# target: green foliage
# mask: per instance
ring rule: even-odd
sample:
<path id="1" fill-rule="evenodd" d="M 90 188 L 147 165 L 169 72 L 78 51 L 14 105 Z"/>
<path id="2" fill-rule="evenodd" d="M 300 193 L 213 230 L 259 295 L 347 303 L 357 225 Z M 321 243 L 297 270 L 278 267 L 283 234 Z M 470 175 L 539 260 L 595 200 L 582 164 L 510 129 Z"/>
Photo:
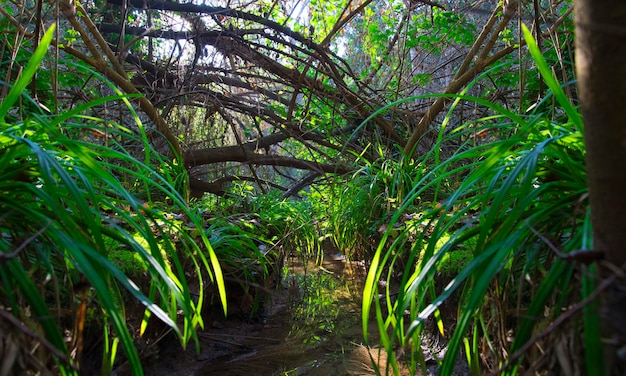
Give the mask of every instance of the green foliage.
<path id="1" fill-rule="evenodd" d="M 471 23 L 462 15 L 452 12 L 434 8 L 431 15 L 424 13 L 420 13 L 412 16 L 407 33 L 407 47 L 412 48 L 419 48 L 437 54 L 441 53 L 442 47 L 452 43 L 469 46 L 475 41 L 476 26 Z"/>
<path id="2" fill-rule="evenodd" d="M 310 23 L 317 32 L 314 37 L 318 43 L 329 33 L 342 14 L 343 16 L 343 10 L 349 5 L 349 1 L 344 0 L 331 2 L 320 0 L 310 0 L 309 7 L 311 13 L 310 18 Z"/>
<path id="3" fill-rule="evenodd" d="M 44 116 L 36 113 L 18 112 L 15 106 L 42 58 L 53 34 L 51 28 L 42 40 L 31 61 L 0 106 L 1 133 L 0 138 L 0 204 L 2 215 L 0 219 L 0 277 L 3 282 L 0 292 L 0 305 L 11 309 L 4 312 L 47 339 L 49 352 L 53 354 L 59 373 L 74 373 L 80 359 L 71 358 L 79 349 L 68 347 L 62 335 L 68 322 L 83 326 L 85 317 L 77 313 L 68 317 L 52 314 L 52 309 L 62 313 L 68 306 L 72 313 L 79 312 L 78 306 L 94 298 L 102 311 L 100 322 L 106 336 L 102 372 L 109 373 L 115 362 L 118 343 L 122 345 L 133 374 L 143 374 L 140 360 L 133 341 L 136 334 L 129 331 L 122 290 L 126 290 L 133 299 L 145 306 L 145 315 L 139 335 L 143 333 L 151 315 L 168 325 L 178 336 L 184 346 L 195 337 L 195 329 L 203 324 L 200 314 L 202 294 L 196 304 L 191 298 L 188 283 L 182 267 L 183 257 L 194 263 L 201 286 L 201 269 L 209 272 L 223 294 L 224 288 L 219 265 L 207 237 L 201 237 L 202 250 L 180 223 L 152 208 L 153 203 L 139 201 L 119 182 L 120 175 L 137 180 L 145 190 L 158 192 L 167 198 L 197 226 L 201 225 L 200 217 L 188 209 L 180 194 L 174 188 L 174 176 L 184 172 L 177 163 L 171 164 L 167 175 L 160 174 L 128 154 L 120 140 L 136 142 L 143 146 L 147 161 L 159 157 L 142 136 L 137 136 L 117 124 L 81 115 L 90 108 L 112 101 L 129 104 L 126 96 L 102 98 L 61 114 Z M 145 267 L 149 276 L 149 286 L 140 286 L 122 272 L 111 258 L 111 244 L 127 247 Z M 72 138 L 67 135 L 88 134 L 94 130 L 109 135 L 106 144 Z M 81 330 L 72 332 L 73 346 L 83 341 Z M 170 231 L 177 231 L 177 240 L 172 240 Z"/>
<path id="4" fill-rule="evenodd" d="M 374 255 L 364 291 L 363 312 L 363 327 L 366 332 L 370 309 L 374 307 L 382 344 L 390 351 L 396 343 L 412 346 L 413 351 L 420 353 L 420 336 L 425 319 L 433 315 L 440 330 L 446 330 L 438 310 L 455 295 L 458 317 L 441 370 L 442 375 L 452 374 L 458 352 L 464 347 L 472 373 L 481 373 L 479 359 L 485 355 L 478 338 L 489 344 L 492 365 L 506 364 L 505 374 L 515 374 L 523 356 L 507 361 L 497 349 L 504 349 L 509 354 L 517 354 L 539 329 L 547 326 L 562 314 L 562 308 L 585 298 L 593 291 L 588 285 L 578 287 L 570 282 L 576 266 L 558 257 L 553 247 L 565 254 L 581 249 L 588 249 L 589 229 L 588 217 L 585 213 L 586 179 L 584 167 L 584 148 L 579 115 L 550 72 L 527 34 L 530 51 L 565 116 L 553 118 L 542 112 L 519 115 L 479 98 L 460 96 L 456 99 L 470 100 L 490 108 L 495 116 L 466 123 L 447 136 L 441 137 L 431 153 L 421 158 L 428 161 L 453 136 L 465 141 L 453 156 L 430 168 L 415 184 L 391 219 Z M 407 231 L 394 238 L 392 230 L 413 208 L 415 200 L 428 191 L 452 183 L 452 192 L 439 191 L 442 209 L 432 210 L 426 217 L 432 227 L 432 233 L 422 232 L 412 239 Z M 391 313 L 387 316 L 377 295 L 379 279 L 389 279 L 400 255 L 407 255 L 407 243 L 411 248 L 401 270 L 400 287 L 394 302 L 388 289 L 384 293 Z M 472 250 L 472 258 L 450 281 L 437 281 L 437 271 L 444 267 L 444 260 L 456 252 L 459 246 Z M 585 343 L 597 343 L 599 336 L 592 309 L 585 315 Z M 478 143 L 470 136 L 477 130 L 508 134 L 508 138 L 496 137 L 491 141 Z M 515 335 L 512 343 L 498 334 L 498 330 L 511 330 Z M 413 358 L 412 369 L 419 367 L 423 355 Z M 507 312 L 525 312 L 513 320 Z M 593 279 L 593 269 L 587 269 L 588 277 Z M 489 306 L 491 300 L 498 302 L 498 306 Z"/>
<path id="5" fill-rule="evenodd" d="M 265 228 L 265 234 L 272 244 L 277 244 L 285 249 L 300 255 L 307 256 L 311 255 L 318 249 L 317 236 L 317 231 L 313 220 L 311 204 L 307 201 L 282 198 L 281 193 L 277 191 L 273 191 L 252 200 L 251 204 L 253 213 L 257 213 Z"/>
<path id="6" fill-rule="evenodd" d="M 45 55 L 47 48 L 51 42 L 54 32 L 55 27 L 53 26 L 46 32 L 39 45 L 33 54 L 32 57 L 22 73 L 0 105 L 0 123 L 3 123 L 7 114 L 12 108 L 26 87 L 32 79 Z"/>
<path id="7" fill-rule="evenodd" d="M 368 175 L 367 169 L 363 169 L 353 176 L 350 184 L 333 187 L 328 194 L 328 219 L 327 225 L 335 243 L 341 251 L 355 252 L 359 246 L 370 243 L 370 238 L 376 233 L 375 222 L 381 217 L 385 206 L 384 187 L 381 186 L 380 181 L 376 181 L 377 177 Z"/>
<path id="8" fill-rule="evenodd" d="M 195 338 L 204 297 L 190 299 L 190 287 L 205 286 L 207 276 L 216 282 L 225 309 L 225 286 L 218 258 L 229 281 L 237 280 L 246 289 L 281 273 L 285 256 L 320 257 L 320 240 L 330 239 L 350 258 L 371 262 L 363 298 L 363 330 L 372 314 L 378 322 L 383 345 L 390 354 L 397 344 L 409 350 L 410 369 L 425 368 L 421 339 L 425 320 L 431 317 L 442 335 L 451 335 L 441 374 L 451 374 L 456 356 L 464 351 L 473 374 L 480 374 L 487 358 L 491 367 L 507 366 L 505 373 L 513 374 L 533 358 L 516 357 L 569 306 L 596 293 L 595 265 L 580 267 L 557 256 L 555 249 L 563 253 L 591 249 L 580 116 L 563 89 L 572 83 L 570 22 L 537 46 L 524 28 L 532 62 L 518 55 L 481 76 L 462 95 L 441 95 L 455 101 L 440 127 L 433 149 L 425 155 L 410 159 L 381 140 L 378 127 L 368 122 L 396 106 L 410 117 L 420 113 L 422 102 L 436 96 L 414 96 L 384 106 L 386 102 L 417 92 L 420 84 L 446 84 L 447 64 L 427 67 L 456 48 L 462 51 L 474 42 L 477 28 L 466 14 L 398 1 L 372 2 L 339 30 L 334 27 L 357 7 L 359 2 L 312 0 L 306 8 L 266 0 L 231 6 L 276 22 L 318 43 L 332 31 L 338 34 L 326 47 L 338 54 L 310 53 L 311 46 L 267 28 L 242 18 L 226 17 L 222 26 L 233 30 L 249 29 L 238 42 L 249 43 L 257 57 L 247 62 L 242 46 L 227 57 L 227 49 L 220 50 L 214 62 L 202 55 L 198 71 L 239 75 L 252 88 L 264 86 L 288 101 L 272 100 L 266 95 L 241 96 L 242 102 L 225 100 L 221 108 L 234 114 L 232 122 L 207 111 L 190 94 L 230 86 L 220 81 L 171 99 L 167 121 L 180 124 L 182 144 L 222 145 L 232 140 L 230 122 L 247 141 L 269 130 L 287 132 L 295 123 L 303 133 L 326 138 L 327 144 L 292 139 L 280 145 L 281 154 L 315 161 L 346 161 L 345 136 L 340 130 L 359 125 L 353 134 L 366 150 L 352 159 L 360 168 L 347 179 L 330 178 L 304 194 L 305 200 L 284 200 L 278 190 L 259 195 L 251 183 L 234 182 L 227 197 L 209 198 L 189 210 L 181 194 L 187 186 L 187 172 L 180 160 L 168 160 L 149 145 L 146 127 L 128 104 L 132 96 L 123 96 L 105 79 L 72 58 L 50 64 L 56 71 L 40 69 L 53 31 L 48 32 L 36 48 L 4 18 L 0 22 L 4 37 L 0 67 L 12 68 L 1 76 L 16 82 L 0 106 L 0 279 L 0 310 L 46 338 L 60 373 L 75 373 L 80 333 L 70 327 L 85 320 L 78 315 L 54 314 L 94 301 L 100 311 L 92 314 L 104 333 L 103 373 L 113 371 L 120 343 L 135 373 L 142 371 L 128 326 L 128 296 L 147 307 L 138 334 L 144 333 L 150 316 L 156 316 L 178 334 L 183 344 Z M 307 303 L 294 311 L 297 320 L 319 319 L 316 329 L 333 331 L 337 300 L 327 294 L 337 288 L 323 275 L 302 277 L 298 282 Z M 174 73 L 171 61 L 177 52 L 181 65 L 190 57 L 180 44 L 125 35 L 123 43 L 135 42 L 128 51 L 156 57 L 156 65 Z M 587 372 L 601 369 L 601 337 L 594 302 L 584 308 L 581 323 Z M 170 15 L 154 10 L 131 9 L 126 13 L 110 13 L 114 22 L 168 29 Z M 100 99 L 48 116 L 44 106 L 56 109 L 69 105 L 53 97 L 53 82 L 58 88 L 79 87 L 84 97 Z M 126 106 L 136 127 L 88 115 L 112 102 Z M 254 98 L 259 110 L 243 121 L 233 104 L 245 106 L 245 97 Z M 81 37 L 73 30 L 65 30 L 59 43 L 83 51 Z M 416 125 L 389 113 L 392 127 L 403 137 Z M 496 48 L 519 42 L 512 26 L 501 32 Z M 189 72 L 180 75 L 180 88 L 193 87 L 198 80 Z M 468 111 L 452 112 L 465 104 L 481 117 L 465 123 Z M 102 98 L 102 82 L 119 95 Z M 204 18 L 208 29 L 217 28 L 215 15 Z M 357 120 L 375 106 L 383 106 L 363 122 Z M 223 93 L 243 93 L 248 89 L 228 87 Z M 398 362 L 391 356 L 389 368 L 398 373 Z M 544 95 L 544 82 L 551 92 L 537 104 L 535 99 Z M 443 314 L 444 307 L 458 313 L 458 318 Z M 70 345 L 64 339 L 66 329 L 74 336 Z M 296 84 L 287 68 L 301 74 Z M 114 46 L 119 42 L 117 35 L 106 35 Z M 23 94 L 31 86 L 36 100 Z M 189 264 L 197 280 L 188 281 Z M 515 335 L 511 340 L 502 334 L 509 330 Z M 181 212 L 185 221 L 167 212 Z M 580 274 L 580 286 L 570 281 Z M 142 78 L 142 69 L 129 74 Z M 103 15 L 92 7 L 94 19 Z M 36 74 L 38 85 L 28 85 Z"/>
<path id="9" fill-rule="evenodd" d="M 238 283 L 246 290 L 253 284 L 261 284 L 268 287 L 278 286 L 281 281 L 285 259 L 289 255 L 299 256 L 305 259 L 316 256 L 319 249 L 316 227 L 312 219 L 312 211 L 308 202 L 282 198 L 281 192 L 273 191 L 253 197 L 246 188 L 249 197 L 237 196 L 213 201 L 209 199 L 198 203 L 198 209 L 204 212 L 208 217 L 205 233 L 224 267 L 225 274 Z"/>

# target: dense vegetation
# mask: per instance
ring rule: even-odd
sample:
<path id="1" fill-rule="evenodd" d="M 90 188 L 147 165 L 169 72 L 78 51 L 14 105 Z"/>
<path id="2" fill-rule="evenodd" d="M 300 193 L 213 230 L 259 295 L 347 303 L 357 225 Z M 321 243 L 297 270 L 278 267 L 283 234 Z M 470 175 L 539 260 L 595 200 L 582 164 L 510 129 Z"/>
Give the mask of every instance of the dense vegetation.
<path id="1" fill-rule="evenodd" d="M 209 310 L 253 316 L 268 291 L 282 284 L 286 262 L 292 256 L 319 261 L 328 249 L 339 250 L 349 262 L 362 262 L 368 267 L 362 294 L 362 322 L 365 339 L 394 355 L 376 373 L 425 372 L 425 330 L 434 330 L 447 341 L 447 352 L 439 364 L 441 374 L 450 375 L 460 358 L 474 374 L 604 374 L 606 365 L 598 297 L 624 270 L 612 264 L 612 277 L 601 273 L 602 250 L 594 249 L 583 134 L 574 61 L 574 26 L 571 1 L 318 1 L 186 2 L 155 0 L 34 1 L 11 0 L 1 3 L 0 92 L 0 321 L 2 374 L 20 373 L 143 372 L 143 351 L 164 335 L 176 335 L 183 347 L 197 342 Z M 368 328 L 371 319 L 378 323 L 375 337 Z M 246 298 L 233 304 L 233 293 Z"/>

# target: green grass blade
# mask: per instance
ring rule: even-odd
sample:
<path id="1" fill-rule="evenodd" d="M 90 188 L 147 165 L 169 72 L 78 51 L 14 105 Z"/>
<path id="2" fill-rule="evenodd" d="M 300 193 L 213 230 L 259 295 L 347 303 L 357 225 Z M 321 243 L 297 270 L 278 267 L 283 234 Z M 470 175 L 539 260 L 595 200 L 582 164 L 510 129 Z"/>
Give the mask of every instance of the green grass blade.
<path id="1" fill-rule="evenodd" d="M 563 90 L 553 74 L 550 68 L 546 62 L 536 42 L 526 25 L 522 24 L 522 31 L 530 53 L 542 77 L 561 106 L 568 116 L 569 120 L 575 124 L 577 130 L 581 133 L 583 128 L 582 117 L 565 94 Z"/>
<path id="2" fill-rule="evenodd" d="M 53 37 L 56 24 L 52 24 L 48 29 L 39 43 L 29 62 L 24 70 L 0 105 L 0 123 L 4 122 L 5 117 L 21 95 L 37 71 L 39 66 L 45 55 Z"/>

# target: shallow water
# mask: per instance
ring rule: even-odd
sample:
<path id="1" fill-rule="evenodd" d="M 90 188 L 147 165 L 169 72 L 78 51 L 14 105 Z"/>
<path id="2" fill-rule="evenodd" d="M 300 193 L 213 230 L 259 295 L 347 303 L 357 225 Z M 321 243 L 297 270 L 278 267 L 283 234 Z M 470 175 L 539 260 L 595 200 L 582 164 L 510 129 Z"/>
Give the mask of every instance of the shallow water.
<path id="1" fill-rule="evenodd" d="M 152 360 L 146 363 L 145 375 L 173 375 L 177 376 L 200 375 L 250 376 L 297 375 L 319 376 L 338 375 L 374 375 L 371 358 L 378 359 L 379 364 L 386 365 L 386 354 L 363 346 L 363 335 L 361 325 L 361 293 L 366 271 L 362 263 L 346 263 L 342 257 L 327 255 L 320 267 L 311 261 L 304 264 L 301 260 L 293 259 L 289 261 L 289 272 L 280 287 L 266 292 L 263 305 L 254 315 L 235 314 L 227 318 L 219 315 L 219 310 L 205 318 L 206 329 L 199 331 L 200 350 L 197 354 L 193 345 L 183 351 L 175 338 L 168 338 L 161 341 Z M 372 321 L 369 331 L 372 343 L 377 343 L 377 327 Z M 436 373 L 436 362 L 430 362 L 429 374 Z M 463 375 L 468 374 L 463 368 L 456 374 Z M 401 369 L 401 374 L 408 374 L 407 369 Z"/>
<path id="2" fill-rule="evenodd" d="M 176 339 L 165 339 L 158 344 L 158 353 L 145 369 L 147 375 L 328 375 L 355 374 L 349 368 L 355 366 L 349 355 L 363 343 L 360 319 L 360 290 L 365 271 L 346 264 L 342 257 L 328 255 L 320 267 L 311 260 L 305 264 L 300 260 L 294 259 L 289 260 L 289 271 L 281 286 L 268 292 L 262 307 L 250 318 L 236 315 L 226 318 L 216 315 L 205 318 L 207 327 L 199 333 L 200 351 L 198 355 L 193 345 L 183 351 Z"/>

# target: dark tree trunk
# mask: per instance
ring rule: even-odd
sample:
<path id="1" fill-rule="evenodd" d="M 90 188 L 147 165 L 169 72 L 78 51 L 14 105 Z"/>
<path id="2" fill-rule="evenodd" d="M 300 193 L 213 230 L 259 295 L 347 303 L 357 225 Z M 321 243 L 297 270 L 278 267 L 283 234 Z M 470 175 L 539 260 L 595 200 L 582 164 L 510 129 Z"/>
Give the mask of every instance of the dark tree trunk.
<path id="1" fill-rule="evenodd" d="M 624 267 L 626 263 L 626 0 L 575 0 L 576 24 L 576 60 L 579 90 L 585 127 L 585 139 L 587 150 L 587 166 L 595 249 L 605 252 L 607 264 L 603 267 L 603 278 L 617 278 L 604 296 L 602 313 L 605 332 L 607 374 L 626 374 L 626 284 L 624 278 Z"/>

